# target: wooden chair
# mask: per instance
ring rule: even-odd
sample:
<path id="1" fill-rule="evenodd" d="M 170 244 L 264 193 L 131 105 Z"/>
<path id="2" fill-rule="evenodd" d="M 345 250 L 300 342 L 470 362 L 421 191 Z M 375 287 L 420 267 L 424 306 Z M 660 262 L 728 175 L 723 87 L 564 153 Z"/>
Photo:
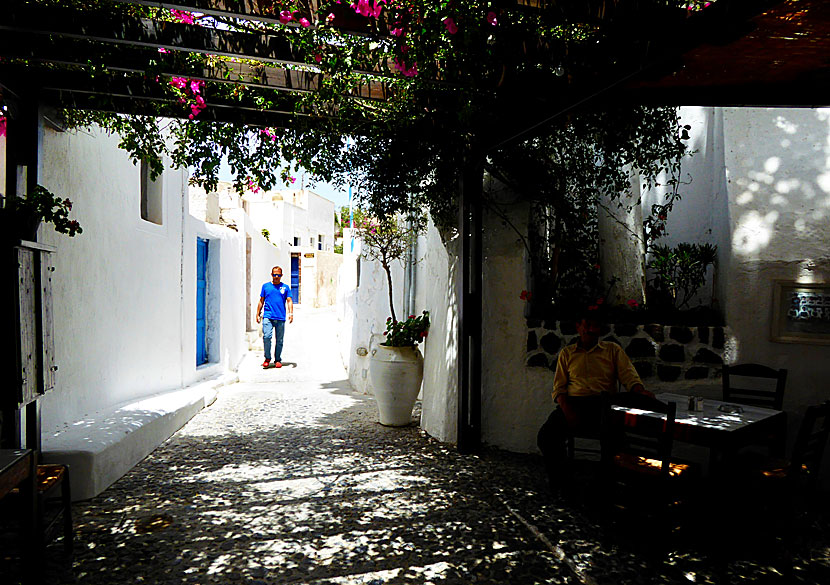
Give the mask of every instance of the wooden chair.
<path id="1" fill-rule="evenodd" d="M 784 483 L 786 488 L 792 491 L 806 489 L 811 496 L 817 491 L 821 464 L 830 433 L 830 399 L 821 404 L 810 406 L 806 412 L 798 433 L 789 461 L 778 459 L 768 459 L 761 464 L 758 469 L 762 481 Z"/>
<path id="2" fill-rule="evenodd" d="M 626 521 L 631 528 L 656 525 L 658 539 L 667 532 L 673 532 L 679 520 L 679 510 L 684 501 L 682 497 L 685 481 L 693 476 L 696 468 L 690 463 L 673 460 L 672 455 L 676 410 L 676 403 L 666 403 L 641 394 L 631 393 L 620 393 L 607 396 L 603 410 L 602 435 L 602 464 L 608 501 L 607 512 L 614 514 L 627 514 Z M 637 410 L 665 414 L 665 419 L 645 415 Z"/>
<path id="3" fill-rule="evenodd" d="M 787 369 L 776 370 L 770 367 L 759 364 L 747 363 L 746 364 L 724 365 L 722 371 L 723 401 L 775 409 L 776 410 L 783 410 L 783 401 L 787 375 Z M 739 376 L 747 378 L 755 378 L 747 381 L 753 388 L 740 388 L 733 385 L 732 376 Z M 774 389 L 771 385 L 774 380 Z M 764 385 L 768 387 L 758 387 Z"/>
<path id="4" fill-rule="evenodd" d="M 808 534 L 808 525 L 819 502 L 819 476 L 821 464 L 830 435 L 830 400 L 821 404 L 810 406 L 804 416 L 789 460 L 777 458 L 760 458 L 750 455 L 741 458 L 738 472 L 743 479 L 740 502 L 736 507 L 748 508 L 754 511 L 755 523 L 749 527 L 758 535 L 768 534 L 775 538 L 784 538 L 785 543 L 803 538 Z"/>
<path id="5" fill-rule="evenodd" d="M 38 540 L 41 547 L 51 542 L 60 530 L 64 538 L 63 546 L 66 552 L 71 552 L 74 546 L 71 507 L 71 498 L 68 466 L 59 464 L 38 464 L 36 470 L 36 484 L 38 500 Z M 18 490 L 12 490 L 4 500 L 3 505 L 15 507 L 20 497 Z"/>

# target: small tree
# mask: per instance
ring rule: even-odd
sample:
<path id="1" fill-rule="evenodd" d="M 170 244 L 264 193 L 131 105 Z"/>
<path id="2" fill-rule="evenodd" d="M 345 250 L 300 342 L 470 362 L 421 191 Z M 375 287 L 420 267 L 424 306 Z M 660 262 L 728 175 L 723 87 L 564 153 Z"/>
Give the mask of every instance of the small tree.
<path id="1" fill-rule="evenodd" d="M 406 254 L 409 248 L 424 228 L 425 219 L 421 214 L 410 216 L 409 220 L 393 215 L 386 216 L 379 219 L 364 219 L 357 227 L 357 236 L 365 243 L 361 254 L 366 258 L 378 261 L 386 274 L 388 287 L 388 294 L 392 323 L 397 323 L 393 300 L 391 266 L 394 261 L 399 260 Z"/>

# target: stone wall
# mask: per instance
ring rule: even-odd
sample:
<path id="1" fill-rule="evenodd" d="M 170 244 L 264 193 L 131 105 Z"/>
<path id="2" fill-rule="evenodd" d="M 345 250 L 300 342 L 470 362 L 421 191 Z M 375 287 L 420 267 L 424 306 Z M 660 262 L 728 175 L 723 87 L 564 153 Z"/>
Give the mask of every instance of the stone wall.
<path id="1" fill-rule="evenodd" d="M 726 332 L 724 327 L 694 327 L 652 324 L 642 325 L 621 323 L 603 326 L 601 339 L 619 344 L 625 350 L 644 382 L 657 381 L 665 383 L 702 381 L 720 377 L 726 351 Z M 573 322 L 558 321 L 551 324 L 528 320 L 526 366 L 531 367 L 542 367 L 555 371 L 557 357 L 561 349 L 577 340 L 577 333 Z"/>

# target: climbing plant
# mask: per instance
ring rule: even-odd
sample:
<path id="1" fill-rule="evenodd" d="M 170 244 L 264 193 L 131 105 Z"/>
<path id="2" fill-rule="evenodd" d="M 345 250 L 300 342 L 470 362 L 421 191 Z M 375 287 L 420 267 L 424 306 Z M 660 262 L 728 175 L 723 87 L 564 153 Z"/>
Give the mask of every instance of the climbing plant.
<path id="1" fill-rule="evenodd" d="M 379 216 L 418 205 L 427 206 L 438 225 L 454 225 L 459 168 L 487 152 L 493 167 L 506 168 L 508 159 L 527 169 L 529 161 L 547 161 L 553 134 L 554 151 L 562 152 L 569 139 L 598 145 L 597 156 L 604 156 L 597 187 L 610 187 L 623 157 L 608 155 L 623 148 L 580 133 L 600 128 L 596 122 L 582 123 L 583 111 L 572 111 L 566 123 L 534 133 L 543 138 L 517 139 L 516 131 L 542 121 L 558 108 L 568 108 L 581 95 L 604 90 L 648 62 L 661 46 L 674 46 L 671 34 L 709 4 L 676 0 L 624 3 L 602 0 L 580 3 L 470 0 L 374 0 L 257 2 L 257 14 L 272 17 L 270 21 L 200 13 L 197 7 L 213 5 L 207 1 L 182 0 L 182 8 L 192 4 L 194 11 L 170 10 L 130 2 L 63 0 L 12 0 L 19 4 L 47 9 L 43 14 L 57 19 L 63 10 L 77 10 L 90 20 L 155 30 L 158 38 L 184 38 L 191 34 L 240 34 L 253 43 L 273 38 L 263 51 L 278 43 L 285 54 L 277 60 L 259 59 L 256 51 L 233 56 L 217 52 L 180 49 L 170 44 L 142 52 L 146 67 L 138 76 L 145 89 L 167 100 L 145 117 L 125 116 L 98 109 L 67 108 L 66 118 L 71 127 L 97 125 L 117 134 L 134 160 L 149 160 L 154 173 L 160 172 L 162 155 L 170 156 L 175 165 L 193 168 L 193 181 L 209 189 L 217 185 L 220 158 L 228 159 L 239 191 L 253 184 L 265 189 L 291 181 L 301 166 L 311 181 L 358 182 L 364 204 Z M 637 108 L 623 120 L 614 117 L 627 108 L 604 108 L 606 119 L 645 154 L 649 131 L 650 111 Z M 284 123 L 272 124 L 242 115 L 233 123 L 211 120 L 214 110 L 233 107 L 253 112 L 285 112 Z M 89 54 L 85 69 L 96 83 L 122 83 L 128 75 L 109 69 L 100 54 Z M 271 72 L 296 76 L 301 92 L 276 91 L 254 84 Z M 559 197 L 567 191 L 558 184 L 545 195 Z M 533 170 L 528 177 L 549 172 Z M 160 121 L 158 115 L 177 116 Z"/>

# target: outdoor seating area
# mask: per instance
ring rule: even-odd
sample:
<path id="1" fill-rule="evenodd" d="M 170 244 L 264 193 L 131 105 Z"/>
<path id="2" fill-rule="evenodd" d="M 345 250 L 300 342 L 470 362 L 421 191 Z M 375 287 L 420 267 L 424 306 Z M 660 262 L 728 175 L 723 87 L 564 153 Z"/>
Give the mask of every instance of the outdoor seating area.
<path id="1" fill-rule="evenodd" d="M 437 583 L 678 583 L 817 584 L 830 578 L 830 516 L 824 503 L 798 519 L 798 530 L 786 533 L 764 513 L 730 499 L 705 483 L 690 483 L 703 491 L 694 507 L 676 508 L 686 521 L 676 527 L 645 522 L 647 511 L 659 520 L 657 499 L 644 497 L 644 506 L 619 509 L 612 523 L 602 509 L 603 486 L 595 482 L 601 463 L 575 455 L 575 489 L 551 493 L 539 457 L 488 449 L 469 457 L 424 435 L 416 425 L 395 429 L 377 425 L 373 399 L 334 385 L 327 391 L 301 382 L 274 399 L 274 391 L 258 391 L 250 385 L 227 386 L 213 404 L 101 496 L 75 505 L 75 553 L 68 557 L 58 540 L 43 558 L 46 585 L 62 583 L 107 584 L 136 581 L 163 583 L 234 583 Z M 677 418 L 688 415 L 679 404 Z M 660 513 L 675 502 L 666 499 Z"/>
<path id="2" fill-rule="evenodd" d="M 724 400 L 708 399 L 676 393 L 660 393 L 653 398 L 636 393 L 603 394 L 604 405 L 601 435 L 601 457 L 598 462 L 591 449 L 573 450 L 574 437 L 568 441 L 571 475 L 565 494 L 579 502 L 588 494 L 601 524 L 622 534 L 644 530 L 655 546 L 673 548 L 678 543 L 716 538 L 715 532 L 730 534 L 742 527 L 732 525 L 722 526 L 713 532 L 713 525 L 723 521 L 724 508 L 735 522 L 749 528 L 752 537 L 773 539 L 798 539 L 812 520 L 826 508 L 820 495 L 821 467 L 830 434 L 830 400 L 807 408 L 788 459 L 781 456 L 786 443 L 787 413 L 771 406 L 783 404 L 786 370 L 779 372 L 757 364 L 728 368 L 733 375 L 759 375 L 773 379 L 774 387 L 766 397 L 759 390 L 750 390 L 748 396 L 731 390 L 729 377 L 724 377 Z"/>

